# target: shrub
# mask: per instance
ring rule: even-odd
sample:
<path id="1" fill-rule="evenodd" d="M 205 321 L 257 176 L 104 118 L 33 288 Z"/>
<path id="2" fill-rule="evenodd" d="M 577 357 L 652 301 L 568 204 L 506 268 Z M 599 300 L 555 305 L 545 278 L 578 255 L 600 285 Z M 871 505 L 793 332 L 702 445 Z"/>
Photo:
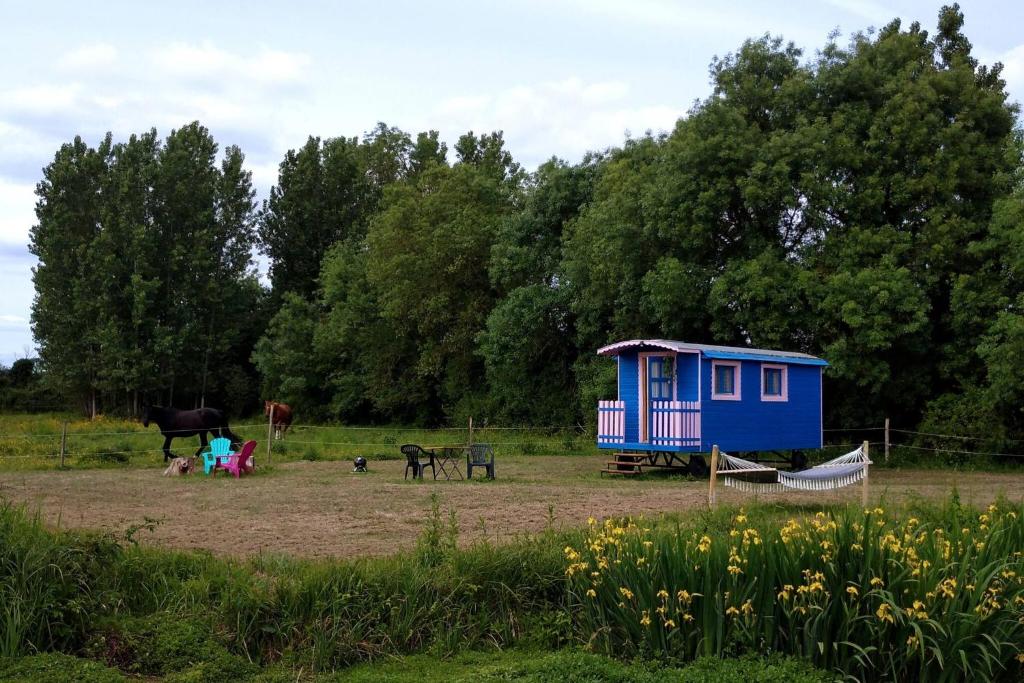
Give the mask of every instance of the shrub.
<path id="1" fill-rule="evenodd" d="M 98 663 L 64 654 L 56 653 L 45 653 L 17 658 L 0 658 L 0 680 L 14 682 L 37 683 L 66 683 L 71 680 L 80 683 L 123 683 L 128 680 L 117 670 L 108 668 Z"/>
<path id="2" fill-rule="evenodd" d="M 121 548 L 111 537 L 68 532 L 51 532 L 44 528 L 38 516 L 28 517 L 21 508 L 15 508 L 8 503 L 0 503 L 0 645 L 0 656 L 11 657 L 30 652 L 54 649 L 72 649 L 81 641 L 93 613 L 101 610 L 98 605 L 106 602 L 104 592 L 96 586 L 96 578 L 121 556 Z"/>
<path id="3" fill-rule="evenodd" d="M 158 612 L 141 617 L 121 617 L 104 625 L 89 639 L 82 651 L 90 657 L 103 661 L 126 672 L 148 675 L 163 675 L 188 669 L 199 663 L 220 661 L 229 656 L 223 646 L 218 643 L 210 626 L 202 620 L 165 612 Z"/>
<path id="4" fill-rule="evenodd" d="M 953 501 L 940 523 L 889 517 L 881 507 L 870 510 L 847 509 L 777 524 L 750 521 L 741 512 L 725 533 L 646 527 L 635 522 L 595 524 L 580 548 L 565 547 L 573 604 L 580 635 L 598 650 L 623 656 L 642 655 L 688 660 L 704 655 L 780 652 L 800 656 L 822 668 L 833 669 L 861 680 L 882 677 L 898 680 L 937 678 L 990 680 L 1016 668 L 1024 631 L 1024 510 L 1019 506 L 995 505 L 979 516 L 963 510 Z"/>

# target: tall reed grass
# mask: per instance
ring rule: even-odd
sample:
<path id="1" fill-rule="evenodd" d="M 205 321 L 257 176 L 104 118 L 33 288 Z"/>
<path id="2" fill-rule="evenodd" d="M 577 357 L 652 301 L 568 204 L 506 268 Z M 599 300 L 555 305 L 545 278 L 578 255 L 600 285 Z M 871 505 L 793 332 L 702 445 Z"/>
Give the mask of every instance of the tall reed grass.
<path id="1" fill-rule="evenodd" d="M 51 531 L 22 509 L 0 503 L 0 657 L 43 651 L 78 652 L 89 643 L 93 651 L 104 652 L 95 642 L 124 643 L 147 637 L 131 633 L 134 618 L 153 615 L 159 620 L 196 622 L 196 630 L 209 633 L 231 653 L 262 664 L 283 660 L 314 670 L 332 669 L 382 656 L 431 649 L 445 653 L 480 644 L 505 645 L 522 640 L 528 631 L 547 630 L 559 620 L 548 616 L 563 613 L 565 592 L 558 538 L 551 532 L 499 547 L 483 543 L 459 550 L 454 526 L 438 504 L 428 519 L 424 539 L 415 552 L 384 559 L 312 562 L 274 556 L 230 561 L 203 554 L 150 549 L 102 535 Z"/>
<path id="2" fill-rule="evenodd" d="M 822 668 L 861 680 L 1019 680 L 1024 653 L 1024 508 L 1002 502 L 978 514 L 962 508 L 955 499 L 941 510 L 925 509 L 927 516 L 894 515 L 881 508 L 845 508 L 777 523 L 739 512 L 725 529 L 654 526 L 643 520 L 592 522 L 584 542 L 564 548 L 576 627 L 592 649 L 621 656 L 643 655 L 689 660 L 699 656 L 778 652 L 800 656 Z"/>

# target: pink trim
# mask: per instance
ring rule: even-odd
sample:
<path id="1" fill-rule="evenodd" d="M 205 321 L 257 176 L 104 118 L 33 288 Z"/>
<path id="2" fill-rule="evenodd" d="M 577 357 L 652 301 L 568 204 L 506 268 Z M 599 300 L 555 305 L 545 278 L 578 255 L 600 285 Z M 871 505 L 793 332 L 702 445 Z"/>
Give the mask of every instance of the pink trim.
<path id="1" fill-rule="evenodd" d="M 711 388 L 711 398 L 714 400 L 728 400 L 741 401 L 741 386 L 741 362 L 737 361 L 713 360 L 712 359 Z M 719 366 L 734 367 L 734 393 L 730 394 L 721 394 L 716 392 L 716 368 Z"/>
<path id="2" fill-rule="evenodd" d="M 767 402 L 788 402 L 788 366 L 783 364 L 761 363 L 761 367 L 760 372 L 761 376 L 760 380 L 761 388 L 761 400 Z M 764 378 L 766 369 L 777 369 L 781 371 L 781 395 L 767 395 L 765 392 L 765 385 Z"/>
<path id="3" fill-rule="evenodd" d="M 625 428 L 624 424 L 625 412 L 625 403 L 621 401 L 599 401 L 598 428 L 598 444 L 606 444 L 625 443 Z"/>
<path id="4" fill-rule="evenodd" d="M 699 445 L 701 437 L 701 418 L 699 402 L 692 401 L 663 401 L 657 400 L 651 402 L 651 408 L 654 414 L 650 442 L 655 445 L 684 446 L 690 446 Z"/>

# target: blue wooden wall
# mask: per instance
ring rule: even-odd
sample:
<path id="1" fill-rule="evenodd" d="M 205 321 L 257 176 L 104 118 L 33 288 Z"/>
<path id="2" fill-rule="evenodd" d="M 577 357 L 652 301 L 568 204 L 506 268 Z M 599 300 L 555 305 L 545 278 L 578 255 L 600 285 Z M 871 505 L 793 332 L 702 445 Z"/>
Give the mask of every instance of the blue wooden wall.
<path id="1" fill-rule="evenodd" d="M 639 437 L 639 413 L 638 409 L 639 397 L 638 372 L 638 356 L 636 352 L 624 352 L 618 356 L 618 364 L 619 400 L 625 401 L 625 442 L 630 443 L 638 442 Z"/>
<path id="2" fill-rule="evenodd" d="M 711 378 L 712 360 L 704 358 L 702 364 L 702 451 L 709 451 L 714 443 L 727 452 L 782 450 L 821 447 L 821 367 L 788 364 L 788 402 L 761 401 L 761 361 L 741 361 L 741 401 L 715 400 L 711 399 Z"/>
<path id="3" fill-rule="evenodd" d="M 690 353 L 681 353 L 676 355 L 676 360 L 678 367 L 676 375 L 677 379 L 677 396 L 676 400 L 683 401 L 694 401 L 698 400 L 698 368 L 699 358 L 698 354 Z"/>

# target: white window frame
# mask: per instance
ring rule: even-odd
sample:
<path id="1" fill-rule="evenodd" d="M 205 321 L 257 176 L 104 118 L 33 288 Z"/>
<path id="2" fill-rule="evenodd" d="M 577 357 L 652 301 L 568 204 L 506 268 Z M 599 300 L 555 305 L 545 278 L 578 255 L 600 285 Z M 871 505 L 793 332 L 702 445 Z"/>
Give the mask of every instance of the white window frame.
<path id="1" fill-rule="evenodd" d="M 761 395 L 761 401 L 768 402 L 788 402 L 788 365 L 784 364 L 762 363 L 760 371 Z M 765 369 L 776 369 L 781 371 L 781 395 L 769 395 L 765 393 Z"/>
<path id="2" fill-rule="evenodd" d="M 711 398 L 714 400 L 729 400 L 738 401 L 742 400 L 742 365 L 741 361 L 712 360 L 711 387 Z M 732 367 L 734 371 L 734 392 L 730 394 L 717 393 L 717 384 L 716 380 L 717 370 L 718 366 Z"/>

